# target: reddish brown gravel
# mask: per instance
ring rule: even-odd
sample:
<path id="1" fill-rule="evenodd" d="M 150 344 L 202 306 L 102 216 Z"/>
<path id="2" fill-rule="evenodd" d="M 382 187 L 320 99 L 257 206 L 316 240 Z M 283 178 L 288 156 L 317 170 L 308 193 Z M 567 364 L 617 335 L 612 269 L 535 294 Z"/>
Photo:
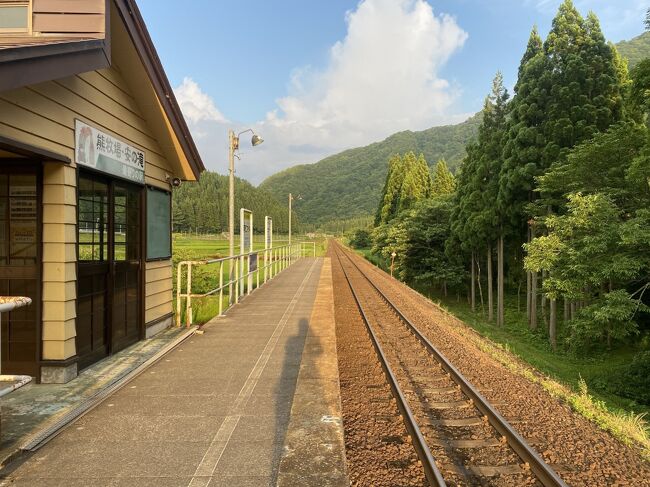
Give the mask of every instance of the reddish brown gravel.
<path id="1" fill-rule="evenodd" d="M 339 248 L 335 248 L 339 258 L 335 265 L 342 266 L 354 289 L 375 334 L 408 402 L 439 469 L 449 487 L 464 486 L 510 486 L 541 485 L 517 455 L 493 428 L 481 418 L 481 413 L 462 392 L 431 354 L 408 329 L 389 304 L 384 301 L 373 286 Z"/>
<path id="2" fill-rule="evenodd" d="M 372 278 L 374 282 L 420 330 L 500 412 L 561 476 L 566 483 L 572 486 L 650 486 L 650 466 L 634 449 L 623 444 L 554 398 L 539 385 L 515 374 L 475 345 L 479 339 L 475 332 L 458 320 L 442 310 L 433 303 L 358 256 L 350 256 Z M 346 283 L 334 280 L 335 296 L 340 293 Z"/>
<path id="3" fill-rule="evenodd" d="M 393 487 L 402 486 L 415 487 L 428 485 L 415 451 L 412 446 L 383 371 L 378 361 L 362 320 L 341 269 L 333 258 L 332 263 L 339 373 L 345 440 L 350 482 L 353 487 Z"/>

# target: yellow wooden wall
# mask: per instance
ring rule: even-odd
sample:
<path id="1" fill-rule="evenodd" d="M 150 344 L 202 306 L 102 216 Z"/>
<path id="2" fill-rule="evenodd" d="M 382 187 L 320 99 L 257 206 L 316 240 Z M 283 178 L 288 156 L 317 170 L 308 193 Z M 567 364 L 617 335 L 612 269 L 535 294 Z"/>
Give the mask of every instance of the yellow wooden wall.
<path id="1" fill-rule="evenodd" d="M 116 68 L 110 68 L 0 93 L 0 134 L 30 144 L 41 147 L 74 159 L 74 119 L 78 118 L 131 144 L 144 150 L 146 155 L 145 183 L 169 190 L 166 175 L 176 175 L 162 151 L 121 74 Z M 171 261 L 147 263 L 145 272 L 146 288 L 145 306 L 147 323 L 172 312 Z M 51 222 L 69 226 L 71 215 L 76 219 L 76 197 L 72 197 L 75 184 L 73 165 L 62 172 L 46 169 L 44 196 L 44 223 L 50 223 L 50 218 L 56 219 L 60 208 L 51 207 L 61 198 L 65 199 L 64 222 Z M 59 242 L 49 242 L 50 238 L 65 238 L 65 244 L 74 244 L 76 236 L 68 226 L 62 228 L 44 227 L 44 267 L 47 278 L 50 264 L 62 263 L 60 255 L 67 259 L 74 248 Z M 74 306 L 64 305 L 65 315 L 55 317 L 59 326 L 49 326 L 45 336 L 70 341 L 70 320 L 74 319 Z M 67 285 L 46 288 L 47 299 L 58 299 L 57 303 L 74 301 L 73 286 Z M 69 351 L 69 346 L 49 344 L 44 350 L 52 350 L 45 358 L 62 359 Z M 59 305 L 48 308 L 46 303 L 43 316 L 48 317 L 49 309 L 60 309 Z M 65 263 L 65 283 L 70 277 L 70 267 Z M 65 296 L 56 297 L 58 293 L 65 293 Z M 52 186 L 46 186 L 51 179 Z"/>

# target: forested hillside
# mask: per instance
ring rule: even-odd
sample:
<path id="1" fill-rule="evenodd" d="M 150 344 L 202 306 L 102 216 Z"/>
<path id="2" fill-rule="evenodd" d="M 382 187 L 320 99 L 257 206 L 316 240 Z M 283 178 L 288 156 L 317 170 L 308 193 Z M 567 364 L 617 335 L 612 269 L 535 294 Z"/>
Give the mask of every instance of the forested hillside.
<path id="1" fill-rule="evenodd" d="M 216 233 L 228 231 L 228 177 L 214 172 L 207 171 L 202 174 L 199 183 L 184 184 L 173 191 L 173 221 L 174 231 L 188 231 L 202 233 Z M 236 212 L 235 219 L 236 231 L 239 232 L 239 209 L 243 207 L 252 210 L 254 217 L 254 230 L 260 233 L 264 231 L 264 215 L 273 216 L 274 230 L 281 233 L 287 231 L 288 224 L 287 205 L 283 205 L 267 192 L 254 186 L 242 179 L 236 178 L 235 185 L 235 204 Z M 294 224 L 298 222 L 294 213 Z"/>
<path id="2" fill-rule="evenodd" d="M 465 154 L 465 144 L 475 136 L 480 120 L 480 115 L 476 115 L 461 124 L 435 127 L 419 132 L 406 131 L 395 134 L 382 141 L 365 147 L 348 150 L 325 159 L 315 164 L 295 166 L 267 178 L 259 187 L 270 192 L 280 201 L 284 200 L 289 192 L 302 195 L 303 200 L 296 203 L 296 211 L 304 223 L 323 223 L 331 220 L 346 219 L 374 214 L 378 203 L 387 168 L 386 163 L 392 155 L 412 151 L 418 154 L 422 153 L 430 165 L 434 165 L 439 159 L 444 158 L 452 170 L 456 169 Z"/>
<path id="3" fill-rule="evenodd" d="M 617 49 L 621 55 L 628 60 L 629 67 L 630 69 L 637 65 L 642 60 L 646 58 L 650 53 L 650 32 L 646 32 L 628 41 L 622 41 L 616 44 Z"/>

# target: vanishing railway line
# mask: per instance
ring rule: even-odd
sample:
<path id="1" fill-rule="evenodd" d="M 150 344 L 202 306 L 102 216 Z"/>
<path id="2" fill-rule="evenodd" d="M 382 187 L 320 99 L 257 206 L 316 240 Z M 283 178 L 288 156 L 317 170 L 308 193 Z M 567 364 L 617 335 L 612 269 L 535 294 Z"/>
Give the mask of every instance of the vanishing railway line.
<path id="1" fill-rule="evenodd" d="M 335 244 L 333 250 L 376 352 L 414 448 L 430 485 L 528 485 L 561 486 L 567 485 L 559 477 L 496 410 L 429 341 L 353 260 L 339 244 Z"/>

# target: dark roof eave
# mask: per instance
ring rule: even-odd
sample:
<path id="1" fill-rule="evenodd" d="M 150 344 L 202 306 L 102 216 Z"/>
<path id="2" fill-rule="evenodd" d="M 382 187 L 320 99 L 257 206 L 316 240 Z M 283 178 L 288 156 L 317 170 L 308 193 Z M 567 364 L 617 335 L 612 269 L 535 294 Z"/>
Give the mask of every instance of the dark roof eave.
<path id="1" fill-rule="evenodd" d="M 52 161 L 60 162 L 66 164 L 70 164 L 71 162 L 70 158 L 61 154 L 53 152 L 47 149 L 41 147 L 35 146 L 18 141 L 11 138 L 0 135 L 0 149 L 6 150 L 25 157 L 33 159 Z"/>
<path id="2" fill-rule="evenodd" d="M 157 53 L 137 5 L 131 0 L 115 0 L 116 4 L 142 62 L 151 80 L 152 84 L 176 134 L 194 175 L 198 180 L 205 167 L 191 135 Z"/>
<path id="3" fill-rule="evenodd" d="M 29 85 L 94 70 L 110 67 L 110 57 L 107 53 L 104 40 L 88 40 L 5 48 L 0 50 L 0 92 L 18 88 Z"/>

